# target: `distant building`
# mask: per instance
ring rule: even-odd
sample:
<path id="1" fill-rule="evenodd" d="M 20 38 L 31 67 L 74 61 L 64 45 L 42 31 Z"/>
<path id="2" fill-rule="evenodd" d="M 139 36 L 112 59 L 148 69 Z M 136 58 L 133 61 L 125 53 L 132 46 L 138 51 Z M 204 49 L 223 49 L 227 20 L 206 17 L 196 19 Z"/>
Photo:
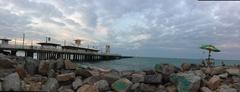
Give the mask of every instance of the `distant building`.
<path id="1" fill-rule="evenodd" d="M 42 46 L 40 47 L 42 48 L 57 48 L 61 46 L 60 44 L 52 43 L 48 43 L 45 42 L 41 43 L 36 43 Z"/>
<path id="2" fill-rule="evenodd" d="M 9 43 L 10 40 L 11 42 L 11 39 L 0 39 L 1 43 L 1 45 L 8 45 Z"/>
<path id="3" fill-rule="evenodd" d="M 87 52 L 94 53 L 98 53 L 99 50 L 95 49 L 86 48 L 73 46 L 62 46 L 62 49 L 65 50 L 73 50 L 81 52 Z"/>

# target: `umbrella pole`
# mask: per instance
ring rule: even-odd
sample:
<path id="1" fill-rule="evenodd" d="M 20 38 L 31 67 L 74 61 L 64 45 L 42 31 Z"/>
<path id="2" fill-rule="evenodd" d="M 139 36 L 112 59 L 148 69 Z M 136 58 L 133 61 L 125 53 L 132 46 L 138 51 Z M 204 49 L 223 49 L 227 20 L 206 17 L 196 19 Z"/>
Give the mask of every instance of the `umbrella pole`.
<path id="1" fill-rule="evenodd" d="M 208 66 L 212 65 L 211 64 L 210 58 L 211 56 L 211 50 L 209 50 L 208 61 Z"/>

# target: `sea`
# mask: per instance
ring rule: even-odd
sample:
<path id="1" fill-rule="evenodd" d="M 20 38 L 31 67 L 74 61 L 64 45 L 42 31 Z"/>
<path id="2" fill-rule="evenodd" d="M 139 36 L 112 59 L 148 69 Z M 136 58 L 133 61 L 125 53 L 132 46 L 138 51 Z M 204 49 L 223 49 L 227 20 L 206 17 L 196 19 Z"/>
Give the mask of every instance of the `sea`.
<path id="1" fill-rule="evenodd" d="M 97 61 L 79 62 L 75 62 L 80 66 L 86 66 L 98 68 L 109 69 L 114 69 L 122 71 L 127 70 L 134 70 L 138 71 L 145 70 L 150 70 L 155 68 L 153 67 L 157 64 L 162 64 L 166 63 L 176 65 L 174 66 L 180 67 L 182 63 L 199 64 L 200 64 L 202 63 L 202 59 L 194 59 L 176 58 L 162 58 L 144 57 L 135 57 L 133 58 L 127 58 L 114 60 L 102 61 Z M 236 65 L 240 64 L 240 60 L 217 60 L 219 59 L 214 60 L 214 66 L 218 66 L 222 65 L 222 61 L 227 65 Z"/>

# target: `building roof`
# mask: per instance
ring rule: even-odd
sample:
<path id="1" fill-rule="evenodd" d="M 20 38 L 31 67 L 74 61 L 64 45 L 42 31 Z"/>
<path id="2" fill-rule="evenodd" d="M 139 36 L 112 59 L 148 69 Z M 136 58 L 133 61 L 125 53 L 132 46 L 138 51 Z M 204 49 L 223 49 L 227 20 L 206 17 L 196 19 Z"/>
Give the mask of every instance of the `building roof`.
<path id="1" fill-rule="evenodd" d="M 81 47 L 71 46 L 62 46 L 63 49 L 68 49 L 79 50 L 80 49 L 85 50 L 98 51 L 100 50 L 88 48 Z"/>
<path id="2" fill-rule="evenodd" d="M 0 40 L 5 41 L 11 41 L 11 39 L 2 38 L 4 39 L 0 39 Z"/>
<path id="3" fill-rule="evenodd" d="M 49 43 L 43 42 L 41 43 L 37 43 L 37 44 L 49 46 L 62 46 L 59 44 L 53 43 Z"/>

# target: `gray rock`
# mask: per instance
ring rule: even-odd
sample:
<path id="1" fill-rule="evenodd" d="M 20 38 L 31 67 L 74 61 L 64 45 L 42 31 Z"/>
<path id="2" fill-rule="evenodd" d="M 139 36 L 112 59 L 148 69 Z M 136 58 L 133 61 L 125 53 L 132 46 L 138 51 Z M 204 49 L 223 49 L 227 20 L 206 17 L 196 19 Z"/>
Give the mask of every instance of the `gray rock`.
<path id="1" fill-rule="evenodd" d="M 82 78 L 76 77 L 78 78 L 75 78 L 74 82 L 72 84 L 74 90 L 77 90 L 83 83 L 81 79 Z"/>
<path id="2" fill-rule="evenodd" d="M 212 78 L 211 77 L 207 84 L 210 89 L 214 90 L 218 88 L 220 86 L 221 80 L 219 76 L 214 75 Z"/>
<path id="3" fill-rule="evenodd" d="M 40 61 L 39 68 L 38 69 L 39 73 L 43 75 L 47 75 L 48 72 L 50 68 L 49 67 L 49 63 L 51 63 L 47 60 L 45 61 Z"/>
<path id="4" fill-rule="evenodd" d="M 102 78 L 98 76 L 92 76 L 88 78 L 86 78 L 83 82 L 83 84 L 92 84 L 92 85 L 98 81 L 102 80 Z"/>
<path id="5" fill-rule="evenodd" d="M 132 74 L 131 78 L 132 76 L 132 80 L 130 80 L 134 83 L 137 83 L 144 82 L 144 75 L 142 74 Z"/>
<path id="6" fill-rule="evenodd" d="M 56 74 L 54 70 L 52 68 L 49 72 L 48 70 L 47 76 L 50 78 L 55 78 L 56 76 Z"/>
<path id="7" fill-rule="evenodd" d="M 199 89 L 200 85 L 201 77 L 197 76 L 192 73 L 179 73 L 171 75 L 170 79 L 172 82 L 173 83 L 176 85 L 177 85 L 178 92 L 195 92 Z"/>
<path id="8" fill-rule="evenodd" d="M 156 74 L 154 75 L 146 75 L 144 78 L 144 83 L 151 84 L 158 84 L 162 83 L 162 75 L 160 74 Z"/>
<path id="9" fill-rule="evenodd" d="M 77 69 L 75 72 L 76 75 L 79 76 L 84 77 L 82 78 L 87 78 L 92 76 L 92 75 L 88 70 L 84 69 Z"/>
<path id="10" fill-rule="evenodd" d="M 155 91 L 157 88 L 155 86 L 141 83 L 140 86 L 140 88 L 141 92 L 155 92 Z"/>
<path id="11" fill-rule="evenodd" d="M 10 59 L 5 56 L 6 55 L 0 54 L 0 69 L 5 69 L 16 68 L 14 66 L 17 64 L 16 61 Z"/>
<path id="12" fill-rule="evenodd" d="M 236 90 L 237 89 L 238 92 L 240 92 L 240 83 L 234 83 L 233 86 Z"/>
<path id="13" fill-rule="evenodd" d="M 0 91 L 3 91 L 2 84 L 2 82 L 0 82 Z"/>
<path id="14" fill-rule="evenodd" d="M 64 60 L 60 59 L 56 60 L 56 68 L 59 69 L 63 69 L 64 67 Z"/>
<path id="15" fill-rule="evenodd" d="M 155 66 L 155 70 L 158 72 L 162 73 L 164 75 L 168 76 L 173 73 L 177 71 L 177 69 L 174 65 L 168 64 L 156 64 Z"/>
<path id="16" fill-rule="evenodd" d="M 140 83 L 136 83 L 131 86 L 131 91 L 133 91 L 138 90 L 138 89 L 140 85 Z"/>
<path id="17" fill-rule="evenodd" d="M 117 80 L 121 78 L 120 77 L 118 73 L 110 72 L 111 73 L 107 73 L 100 77 L 104 80 L 105 80 L 110 84 L 111 84 Z"/>
<path id="18" fill-rule="evenodd" d="M 228 74 L 236 76 L 240 76 L 240 70 L 237 68 L 231 68 L 226 70 Z"/>
<path id="19" fill-rule="evenodd" d="M 194 73 L 195 75 L 199 76 L 203 79 L 206 78 L 206 74 L 201 70 L 195 70 Z"/>
<path id="20" fill-rule="evenodd" d="M 219 92 L 237 92 L 237 90 L 233 88 L 230 88 L 230 87 L 226 85 L 221 85 L 223 86 L 220 86 Z"/>
<path id="21" fill-rule="evenodd" d="M 40 62 L 29 57 L 27 57 L 25 62 L 25 66 L 24 64 L 26 70 L 29 74 L 33 75 L 37 73 L 39 64 Z"/>
<path id="22" fill-rule="evenodd" d="M 217 75 L 221 78 L 226 79 L 228 77 L 228 73 L 225 73 Z"/>
<path id="23" fill-rule="evenodd" d="M 66 88 L 62 86 L 58 89 L 58 92 L 73 92 L 75 91 L 69 88 Z"/>
<path id="24" fill-rule="evenodd" d="M 75 77 L 75 73 L 73 71 L 72 73 L 68 73 L 62 74 L 57 75 L 56 79 L 60 82 L 72 81 Z"/>
<path id="25" fill-rule="evenodd" d="M 109 86 L 108 82 L 105 80 L 101 80 L 97 82 L 96 83 L 96 87 L 97 87 L 99 92 L 104 92 L 109 90 L 110 89 Z"/>
<path id="26" fill-rule="evenodd" d="M 187 71 L 191 69 L 191 64 L 186 63 L 182 63 L 181 67 L 182 71 Z"/>
<path id="27" fill-rule="evenodd" d="M 54 78 L 49 78 L 45 84 L 43 85 L 42 89 L 43 91 L 52 92 L 57 92 L 58 88 L 59 85 L 57 80 Z"/>
<path id="28" fill-rule="evenodd" d="M 21 88 L 20 83 L 20 78 L 18 74 L 17 73 L 13 73 L 9 75 L 4 78 L 3 85 L 3 90 L 6 91 L 12 91 L 10 90 L 15 91 L 20 91 L 20 86 Z"/>
<path id="29" fill-rule="evenodd" d="M 212 92 L 209 88 L 205 87 L 201 87 L 200 91 L 201 89 L 201 92 Z"/>

